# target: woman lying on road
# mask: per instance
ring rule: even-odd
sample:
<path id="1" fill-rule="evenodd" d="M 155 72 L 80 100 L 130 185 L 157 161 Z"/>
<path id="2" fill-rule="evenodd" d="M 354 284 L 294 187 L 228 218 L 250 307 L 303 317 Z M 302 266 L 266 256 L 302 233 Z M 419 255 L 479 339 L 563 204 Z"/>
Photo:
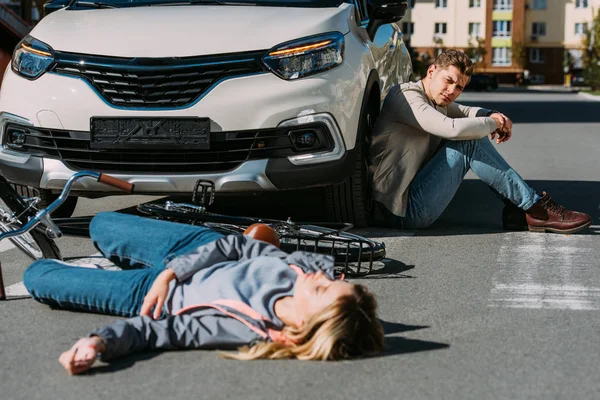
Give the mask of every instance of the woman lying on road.
<path id="1" fill-rule="evenodd" d="M 241 235 L 222 235 L 208 228 L 112 213 L 99 213 L 91 222 L 90 232 L 94 245 L 108 258 L 122 267 L 122 272 L 72 266 L 56 260 L 37 260 L 24 272 L 24 284 L 35 300 L 55 307 L 132 317 L 94 331 L 60 356 L 60 362 L 70 374 L 79 374 L 89 369 L 100 353 L 102 360 L 108 360 L 142 350 L 155 349 L 206 348 L 213 349 L 239 349 L 237 353 L 226 353 L 224 357 L 242 360 L 294 358 L 305 360 L 335 360 L 374 354 L 383 348 L 383 329 L 376 315 L 376 300 L 363 286 L 333 279 L 333 259 L 329 256 L 305 252 L 284 253 L 275 245 Z"/>

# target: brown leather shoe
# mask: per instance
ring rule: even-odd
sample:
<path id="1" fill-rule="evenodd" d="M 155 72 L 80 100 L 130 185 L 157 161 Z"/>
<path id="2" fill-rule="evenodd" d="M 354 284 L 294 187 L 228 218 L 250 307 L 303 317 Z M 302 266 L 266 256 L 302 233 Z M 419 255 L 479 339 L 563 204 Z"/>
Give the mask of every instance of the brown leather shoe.
<path id="1" fill-rule="evenodd" d="M 540 232 L 573 233 L 581 230 L 587 227 L 591 224 L 591 220 L 590 216 L 584 213 L 567 210 L 553 201 L 547 193 L 543 192 L 542 198 L 530 208 L 526 212 L 526 218 L 529 231 Z"/>

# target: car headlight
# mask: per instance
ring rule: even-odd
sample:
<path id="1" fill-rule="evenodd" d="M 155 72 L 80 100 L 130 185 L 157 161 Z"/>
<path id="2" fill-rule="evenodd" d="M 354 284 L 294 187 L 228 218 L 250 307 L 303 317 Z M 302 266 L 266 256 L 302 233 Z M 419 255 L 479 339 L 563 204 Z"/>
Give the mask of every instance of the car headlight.
<path id="1" fill-rule="evenodd" d="M 54 60 L 54 53 L 51 47 L 44 43 L 30 36 L 26 36 L 17 46 L 12 57 L 11 67 L 14 72 L 28 79 L 33 80 L 39 78 L 42 74 L 46 72 Z"/>
<path id="2" fill-rule="evenodd" d="M 331 32 L 333 33 L 324 34 L 297 40 L 279 45 L 270 50 L 263 58 L 263 62 L 267 67 L 270 70 L 282 79 L 291 80 L 301 78 L 310 75 L 328 70 L 341 64 L 343 60 L 344 46 L 344 36 L 338 32 Z"/>

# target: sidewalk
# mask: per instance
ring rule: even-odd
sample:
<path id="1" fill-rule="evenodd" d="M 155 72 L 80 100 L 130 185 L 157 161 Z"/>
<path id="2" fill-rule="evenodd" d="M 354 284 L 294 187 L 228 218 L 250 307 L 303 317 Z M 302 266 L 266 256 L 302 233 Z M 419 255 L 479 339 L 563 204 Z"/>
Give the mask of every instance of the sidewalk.
<path id="1" fill-rule="evenodd" d="M 588 90 L 588 87 L 569 87 L 562 85 L 536 85 L 520 86 L 516 86 L 509 84 L 500 84 L 498 88 L 505 92 L 526 92 L 531 91 L 544 92 L 567 93 L 577 93 L 583 90 Z"/>

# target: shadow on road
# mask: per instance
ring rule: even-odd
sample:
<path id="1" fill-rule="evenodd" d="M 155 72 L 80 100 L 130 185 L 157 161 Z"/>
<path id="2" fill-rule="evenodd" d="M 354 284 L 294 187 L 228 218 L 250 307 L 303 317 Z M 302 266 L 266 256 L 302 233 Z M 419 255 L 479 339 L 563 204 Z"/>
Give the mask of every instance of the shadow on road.
<path id="1" fill-rule="evenodd" d="M 389 335 L 406 332 L 419 330 L 429 328 L 429 326 L 412 325 L 408 325 L 400 323 L 392 322 L 388 321 L 380 320 L 383 326 L 384 330 L 386 336 Z"/>
<path id="2" fill-rule="evenodd" d="M 416 231 L 416 235 L 421 236 L 480 234 L 499 233 L 503 232 L 501 224 L 501 219 L 503 204 L 484 182 L 470 179 L 463 182 L 454 198 L 442 215 L 430 228 Z M 590 215 L 592 219 L 592 225 L 600 224 L 600 182 L 590 181 L 567 181 L 527 180 L 528 184 L 541 194 L 542 190 L 548 192 L 557 203 L 563 205 L 568 209 L 584 212 Z M 578 233 L 583 235 L 596 234 L 594 230 L 589 229 Z"/>
<path id="3" fill-rule="evenodd" d="M 600 122 L 600 102 L 590 101 L 517 101 L 519 102 L 511 101 L 461 101 L 457 100 L 461 104 L 486 108 L 499 111 L 505 114 L 515 123 L 596 123 Z"/>
<path id="4" fill-rule="evenodd" d="M 389 356 L 410 353 L 442 349 L 451 347 L 449 344 L 414 339 L 410 339 L 402 337 L 393 336 L 391 337 L 385 337 L 384 342 L 384 352 L 379 356 Z"/>
<path id="5" fill-rule="evenodd" d="M 139 352 L 141 353 L 136 353 L 112 361 L 108 364 L 93 368 L 89 370 L 88 375 L 103 374 L 116 372 L 130 368 L 134 366 L 137 362 L 146 361 L 159 356 L 162 352 Z"/>
<path id="6" fill-rule="evenodd" d="M 400 261 L 388 258 L 384 258 L 381 262 L 383 264 L 383 268 L 373 269 L 367 276 L 360 278 L 365 280 L 380 279 L 412 279 L 415 277 L 408 275 L 402 273 L 415 268 L 415 265 L 407 265 Z"/>
<path id="7" fill-rule="evenodd" d="M 463 182 L 453 199 L 438 221 L 428 228 L 419 230 L 401 230 L 373 226 L 354 230 L 357 234 L 368 237 L 430 236 L 460 235 L 502 233 L 501 219 L 503 203 L 489 187 L 478 179 L 468 179 Z M 253 194 L 219 197 L 210 211 L 225 214 L 280 219 L 292 218 L 295 222 L 306 221 L 328 221 L 328 216 L 322 206 L 319 188 L 295 192 L 281 192 Z M 598 225 L 600 221 L 600 182 L 593 181 L 527 180 L 529 184 L 540 193 L 544 191 L 548 192 L 557 203 L 563 205 L 568 209 L 584 212 L 592 216 L 592 225 Z M 170 198 L 175 201 L 191 202 L 189 197 Z M 594 230 L 588 229 L 578 234 L 595 234 Z M 134 208 L 120 211 L 134 212 Z M 597 116 L 600 122 L 600 111 Z"/>

